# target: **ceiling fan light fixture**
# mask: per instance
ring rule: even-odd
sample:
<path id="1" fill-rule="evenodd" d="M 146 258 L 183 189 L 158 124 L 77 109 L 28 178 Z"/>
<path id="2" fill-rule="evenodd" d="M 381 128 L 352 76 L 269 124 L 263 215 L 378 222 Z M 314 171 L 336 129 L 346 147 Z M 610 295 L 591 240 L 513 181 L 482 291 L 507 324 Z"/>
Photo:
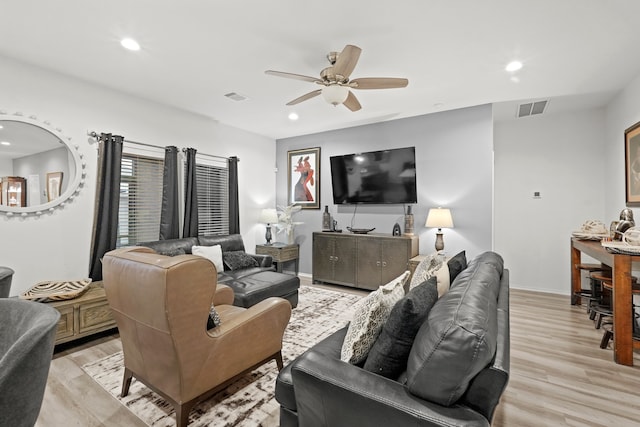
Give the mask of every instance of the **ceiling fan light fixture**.
<path id="1" fill-rule="evenodd" d="M 322 95 L 325 100 L 329 103 L 335 106 L 343 103 L 347 98 L 349 94 L 349 88 L 345 86 L 339 85 L 329 85 L 322 88 Z"/>

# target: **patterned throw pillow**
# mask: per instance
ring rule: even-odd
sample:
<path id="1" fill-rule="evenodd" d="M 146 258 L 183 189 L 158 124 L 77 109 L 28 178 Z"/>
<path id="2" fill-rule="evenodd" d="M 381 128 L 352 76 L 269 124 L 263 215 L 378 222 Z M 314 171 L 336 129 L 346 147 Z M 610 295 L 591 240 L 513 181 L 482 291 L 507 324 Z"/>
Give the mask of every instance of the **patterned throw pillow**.
<path id="1" fill-rule="evenodd" d="M 365 360 L 369 351 L 377 338 L 393 307 L 404 295 L 404 285 L 411 272 L 407 271 L 400 276 L 385 285 L 380 287 L 359 301 L 356 305 L 353 318 L 348 328 L 341 350 L 341 360 L 353 364 L 358 364 Z"/>
<path id="2" fill-rule="evenodd" d="M 222 253 L 224 265 L 230 270 L 235 270 L 256 267 L 260 266 L 259 265 L 255 258 L 243 251 L 228 251 Z"/>
<path id="3" fill-rule="evenodd" d="M 213 305 L 211 305 L 209 315 L 207 321 L 207 330 L 213 329 L 214 328 L 218 326 L 222 323 L 221 319 L 218 313 Z"/>
<path id="4" fill-rule="evenodd" d="M 175 256 L 187 254 L 183 248 L 174 248 L 172 249 L 168 249 L 163 251 L 159 251 L 159 254 L 172 257 Z"/>
<path id="5" fill-rule="evenodd" d="M 430 254 L 418 264 L 413 275 L 409 288 L 411 289 L 419 285 L 431 277 L 436 276 L 438 283 L 438 296 L 440 297 L 449 290 L 450 284 L 450 275 L 449 266 L 445 259 L 444 255 L 441 251 Z"/>

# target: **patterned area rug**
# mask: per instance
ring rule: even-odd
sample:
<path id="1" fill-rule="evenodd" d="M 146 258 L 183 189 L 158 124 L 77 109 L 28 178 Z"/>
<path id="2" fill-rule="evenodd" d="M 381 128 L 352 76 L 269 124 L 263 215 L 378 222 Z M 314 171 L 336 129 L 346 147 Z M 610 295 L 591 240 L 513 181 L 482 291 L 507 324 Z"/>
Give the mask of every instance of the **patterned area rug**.
<path id="1" fill-rule="evenodd" d="M 245 376 L 221 392 L 196 406 L 189 415 L 189 427 L 206 426 L 265 426 L 264 421 L 280 407 L 274 397 L 275 383 L 278 371 L 275 362 L 271 361 Z M 352 316 L 354 303 L 362 297 L 357 295 L 347 294 L 303 285 L 300 289 L 299 305 L 293 310 L 291 319 L 284 335 L 282 352 L 285 365 L 317 342 L 348 323 Z M 84 371 L 113 396 L 146 423 L 150 426 L 175 427 L 175 414 L 172 406 L 159 396 L 134 378 L 131 385 L 129 395 L 124 398 L 119 397 L 124 369 L 122 351 L 83 366 Z"/>

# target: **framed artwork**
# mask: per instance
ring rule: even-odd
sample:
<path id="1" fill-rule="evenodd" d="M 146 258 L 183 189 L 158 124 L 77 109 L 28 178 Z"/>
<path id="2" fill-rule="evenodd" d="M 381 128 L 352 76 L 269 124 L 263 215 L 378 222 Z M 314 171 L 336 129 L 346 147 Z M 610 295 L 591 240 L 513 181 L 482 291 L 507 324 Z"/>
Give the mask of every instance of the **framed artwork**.
<path id="1" fill-rule="evenodd" d="M 625 175 L 626 197 L 626 206 L 640 206 L 640 121 L 629 128 L 625 130 Z"/>
<path id="2" fill-rule="evenodd" d="M 320 209 L 320 147 L 313 148 L 289 151 L 287 152 L 288 162 L 288 204 L 295 204 L 300 206 L 304 209 Z"/>
<path id="3" fill-rule="evenodd" d="M 46 178 L 47 197 L 47 201 L 50 202 L 56 199 L 60 196 L 62 186 L 63 172 L 52 172 L 51 173 L 47 173 Z"/>

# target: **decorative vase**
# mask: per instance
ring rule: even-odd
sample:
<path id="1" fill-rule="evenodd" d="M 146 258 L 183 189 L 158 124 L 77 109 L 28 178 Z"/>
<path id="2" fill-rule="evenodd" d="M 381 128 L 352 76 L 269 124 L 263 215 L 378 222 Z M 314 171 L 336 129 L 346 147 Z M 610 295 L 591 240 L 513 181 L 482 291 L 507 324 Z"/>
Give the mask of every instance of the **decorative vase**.
<path id="1" fill-rule="evenodd" d="M 414 234 L 414 217 L 412 213 L 412 208 L 410 205 L 407 207 L 407 211 L 404 218 L 404 227 L 405 229 L 404 234 L 410 236 Z"/>
<path id="2" fill-rule="evenodd" d="M 287 243 L 290 244 L 294 244 L 295 242 L 295 238 L 293 230 L 287 232 Z"/>
<path id="3" fill-rule="evenodd" d="M 330 231 L 332 227 L 331 226 L 331 216 L 328 210 L 328 205 L 325 205 L 325 210 L 322 216 L 322 230 L 325 231 Z"/>

